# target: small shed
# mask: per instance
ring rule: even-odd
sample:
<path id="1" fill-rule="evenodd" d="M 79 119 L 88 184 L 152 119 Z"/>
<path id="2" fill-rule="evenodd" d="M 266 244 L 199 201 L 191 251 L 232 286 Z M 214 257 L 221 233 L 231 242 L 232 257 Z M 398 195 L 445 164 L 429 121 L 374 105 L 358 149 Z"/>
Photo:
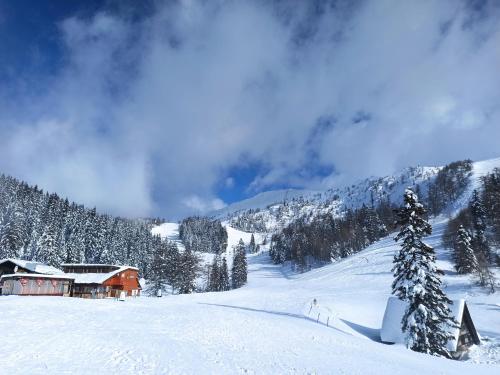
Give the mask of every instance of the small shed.
<path id="1" fill-rule="evenodd" d="M 0 278 L 0 284 L 2 284 L 2 295 L 47 296 L 70 296 L 70 292 L 73 284 L 73 278 L 64 274 L 52 275 L 39 274 L 21 273 L 12 274 L 2 275 Z"/>
<path id="2" fill-rule="evenodd" d="M 459 358 L 464 353 L 474 344 L 480 345 L 480 336 L 476 330 L 466 303 L 463 299 L 453 301 L 449 307 L 454 318 L 459 323 L 459 327 L 452 329 L 451 333 L 453 337 L 447 344 L 447 348 L 455 358 Z M 389 297 L 383 320 L 381 332 L 381 341 L 387 343 L 405 343 L 405 337 L 401 327 L 402 323 L 402 319 L 407 306 L 406 302 L 401 300 L 396 297 Z"/>

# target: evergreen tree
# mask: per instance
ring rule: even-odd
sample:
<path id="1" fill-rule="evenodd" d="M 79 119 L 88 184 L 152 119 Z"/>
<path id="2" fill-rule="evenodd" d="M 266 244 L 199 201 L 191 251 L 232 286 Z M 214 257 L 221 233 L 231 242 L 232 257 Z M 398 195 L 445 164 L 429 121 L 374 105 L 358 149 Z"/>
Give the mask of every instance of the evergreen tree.
<path id="1" fill-rule="evenodd" d="M 478 271 L 478 263 L 475 255 L 471 245 L 471 238 L 469 234 L 465 228 L 461 224 L 457 233 L 457 239 L 454 246 L 454 250 L 455 266 L 459 274 L 468 274 L 473 273 Z"/>
<path id="2" fill-rule="evenodd" d="M 210 271 L 208 282 L 208 291 L 220 291 L 220 279 L 221 281 L 220 272 L 221 262 L 219 254 L 216 254 L 213 261 Z"/>
<path id="3" fill-rule="evenodd" d="M 252 233 L 249 245 L 249 253 L 253 254 L 254 252 L 255 254 L 256 246 L 255 241 L 254 234 Z"/>
<path id="4" fill-rule="evenodd" d="M 246 257 L 245 246 L 241 238 L 238 244 L 234 250 L 234 256 L 231 275 L 233 289 L 239 288 L 244 285 L 247 281 L 247 262 Z"/>
<path id="5" fill-rule="evenodd" d="M 63 258 L 60 256 L 56 242 L 56 234 L 54 229 L 51 225 L 47 225 L 41 236 L 38 241 L 37 245 L 38 251 L 37 258 L 43 262 L 47 264 L 52 266 L 57 267 L 63 262 Z"/>
<path id="6" fill-rule="evenodd" d="M 219 279 L 220 277 L 219 283 L 220 291 L 226 291 L 231 290 L 230 285 L 227 262 L 225 256 L 222 260 L 222 261 L 219 274 Z"/>
<path id="7" fill-rule="evenodd" d="M 395 256 L 393 270 L 395 278 L 392 286 L 394 295 L 408 304 L 402 320 L 402 329 L 406 336 L 407 347 L 415 351 L 446 357 L 451 357 L 446 347 L 448 340 L 452 338 L 447 329 L 455 324 L 448 306 L 453 302 L 442 292 L 440 276 L 444 273 L 435 266 L 436 259 L 434 249 L 423 241 L 423 237 L 432 233 L 432 229 L 430 225 L 424 218 L 426 212 L 415 193 L 408 188 L 404 195 L 404 204 L 398 212 L 398 223 L 401 230 L 395 238 L 396 242 L 402 240 L 401 248 Z"/>
<path id="8" fill-rule="evenodd" d="M 191 293 L 195 290 L 196 286 L 196 279 L 199 275 L 200 271 L 200 258 L 193 252 L 186 250 L 179 255 L 179 261 L 178 263 L 179 267 L 176 279 L 176 284 L 175 286 L 179 294 L 187 294 Z"/>
<path id="9" fill-rule="evenodd" d="M 161 241 L 161 240 L 154 249 L 153 252 L 153 262 L 151 270 L 149 277 L 149 293 L 152 295 L 159 295 L 161 296 L 166 289 L 168 284 L 168 269 L 173 265 L 169 263 L 169 250 L 167 241 Z"/>
<path id="10" fill-rule="evenodd" d="M 474 232 L 472 240 L 472 245 L 476 258 L 477 258 L 479 282 L 481 286 L 485 286 L 489 288 L 492 293 L 495 291 L 495 283 L 496 283 L 494 275 L 490 269 L 491 253 L 490 247 L 485 234 L 486 226 L 485 208 L 478 193 L 475 189 L 473 195 L 470 205 L 470 211 L 472 219 L 472 224 Z"/>
<path id="11" fill-rule="evenodd" d="M 8 202 L 5 207 L 0 207 L 0 259 L 5 258 L 17 258 L 23 244 L 23 240 L 21 230 L 19 219 L 19 213 L 14 202 Z"/>

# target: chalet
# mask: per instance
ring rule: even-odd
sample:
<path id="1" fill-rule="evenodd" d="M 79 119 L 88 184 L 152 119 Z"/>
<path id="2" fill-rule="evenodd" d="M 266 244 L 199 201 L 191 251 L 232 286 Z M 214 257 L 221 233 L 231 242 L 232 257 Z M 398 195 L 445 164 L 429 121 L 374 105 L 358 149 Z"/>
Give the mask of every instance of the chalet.
<path id="1" fill-rule="evenodd" d="M 455 301 L 449 306 L 451 311 L 452 315 L 458 323 L 459 327 L 455 328 L 451 331 L 453 338 L 448 342 L 447 347 L 455 359 L 459 359 L 473 344 L 480 345 L 480 339 L 479 335 L 475 328 L 465 300 L 461 299 Z M 400 300 L 396 297 L 390 297 L 388 301 L 383 320 L 381 332 L 381 338 L 382 342 L 391 343 L 404 343 L 405 339 L 401 327 L 402 318 L 406 309 L 406 303 Z"/>
<path id="2" fill-rule="evenodd" d="M 25 273 L 16 273 L 14 274 L 5 274 L 0 277 L 1 293 L 3 295 L 48 296 L 70 296 L 70 292 L 73 284 L 73 280 L 70 276 L 62 274 L 49 275 L 45 274 Z"/>
<path id="3" fill-rule="evenodd" d="M 122 296 L 122 292 L 127 296 L 139 296 L 141 288 L 139 282 L 138 273 L 138 269 L 134 267 L 126 266 L 95 264 L 63 264 L 62 267 L 65 274 L 74 279 L 72 294 L 73 297 L 87 298 L 95 298 L 118 297 Z"/>

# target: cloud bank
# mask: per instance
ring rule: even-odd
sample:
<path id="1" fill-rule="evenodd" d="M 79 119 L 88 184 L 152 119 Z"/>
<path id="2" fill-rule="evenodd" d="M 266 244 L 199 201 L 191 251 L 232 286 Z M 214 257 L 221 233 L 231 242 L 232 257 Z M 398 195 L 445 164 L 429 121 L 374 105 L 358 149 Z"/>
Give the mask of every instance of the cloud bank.
<path id="1" fill-rule="evenodd" d="M 64 48 L 61 69 L 47 77 L 27 77 L 8 83 L 0 93 L 0 169 L 88 205 L 97 205 L 100 210 L 128 216 L 158 215 L 173 218 L 223 207 L 224 201 L 216 194 L 218 185 L 233 187 L 236 182 L 228 171 L 258 163 L 264 166 L 246 189 L 257 192 L 279 184 L 318 189 L 369 175 L 382 175 L 411 164 L 438 164 L 467 157 L 478 159 L 499 156 L 500 120 L 500 8 L 496 2 L 419 1 L 412 2 L 378 1 L 251 2 L 229 1 L 187 1 L 158 3 L 153 12 L 140 18 L 104 9 L 87 18 L 71 17 L 60 23 L 60 42 Z"/>

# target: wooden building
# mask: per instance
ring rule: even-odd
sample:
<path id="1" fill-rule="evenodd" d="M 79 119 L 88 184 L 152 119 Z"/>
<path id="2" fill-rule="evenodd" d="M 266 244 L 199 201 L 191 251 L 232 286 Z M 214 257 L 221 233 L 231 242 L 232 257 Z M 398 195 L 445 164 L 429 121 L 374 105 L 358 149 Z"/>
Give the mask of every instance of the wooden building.
<path id="1" fill-rule="evenodd" d="M 138 272 L 138 268 L 127 266 L 108 265 L 96 264 L 63 264 L 62 267 L 65 274 L 74 279 L 72 292 L 72 296 L 83 298 L 101 298 L 112 297 L 117 298 L 121 296 L 122 292 L 127 296 L 139 296 L 141 288 L 139 283 Z"/>
<path id="2" fill-rule="evenodd" d="M 33 274 L 36 275 L 59 275 L 64 273 L 58 269 L 39 262 L 8 258 L 0 260 L 0 278 L 5 275 L 13 276 L 18 274 L 25 275 Z M 4 282 L 0 281 L 0 294 L 6 294 L 3 291 L 3 283 Z M 9 289 L 8 294 L 16 294 L 11 292 L 14 290 L 24 290 L 18 288 L 18 286 L 13 289 Z M 33 290 L 37 290 L 35 287 Z"/>
<path id="3" fill-rule="evenodd" d="M 454 358 L 458 359 L 462 357 L 472 345 L 480 345 L 480 337 L 475 327 L 465 300 L 461 299 L 452 301 L 453 303 L 449 306 L 451 313 L 455 320 L 459 323 L 459 327 L 453 328 L 450 332 L 453 337 L 447 344 L 447 348 Z M 405 339 L 401 326 L 402 318 L 406 309 L 407 304 L 396 297 L 390 297 L 388 301 L 382 324 L 381 337 L 382 342 L 391 343 L 404 343 Z"/>
<path id="4" fill-rule="evenodd" d="M 73 283 L 73 279 L 67 275 L 61 274 L 51 275 L 28 273 L 17 273 L 13 274 L 5 274 L 0 277 L 0 283 L 2 286 L 1 295 L 46 296 L 70 296 L 71 289 Z"/>

